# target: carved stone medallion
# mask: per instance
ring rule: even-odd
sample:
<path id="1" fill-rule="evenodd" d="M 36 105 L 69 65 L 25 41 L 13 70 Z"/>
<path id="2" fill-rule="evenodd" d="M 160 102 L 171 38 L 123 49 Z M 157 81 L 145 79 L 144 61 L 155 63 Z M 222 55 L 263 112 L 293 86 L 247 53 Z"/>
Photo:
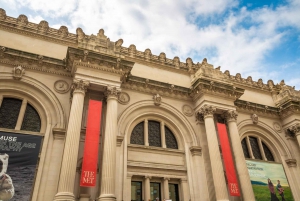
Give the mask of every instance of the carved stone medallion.
<path id="1" fill-rule="evenodd" d="M 258 121 L 258 115 L 257 114 L 253 114 L 252 113 L 251 118 L 253 122 L 253 124 L 258 124 L 259 119 Z"/>
<path id="2" fill-rule="evenodd" d="M 130 96 L 126 93 L 125 92 L 121 92 L 118 97 L 118 101 L 119 103 L 124 105 L 128 104 L 130 100 Z"/>
<path id="3" fill-rule="evenodd" d="M 274 122 L 273 124 L 273 128 L 278 132 L 281 132 L 282 131 L 282 127 L 281 126 L 278 122 Z"/>
<path id="4" fill-rule="evenodd" d="M 56 92 L 63 94 L 63 93 L 67 93 L 69 91 L 70 87 L 68 83 L 66 81 L 62 80 L 59 80 L 54 83 L 54 88 Z"/>
<path id="5" fill-rule="evenodd" d="M 25 69 L 21 66 L 17 66 L 19 67 L 14 67 L 13 72 L 13 78 L 17 80 L 20 80 L 25 73 Z"/>
<path id="6" fill-rule="evenodd" d="M 187 105 L 183 105 L 182 108 L 182 110 L 183 114 L 190 117 L 191 116 L 193 116 L 194 112 L 191 106 Z"/>

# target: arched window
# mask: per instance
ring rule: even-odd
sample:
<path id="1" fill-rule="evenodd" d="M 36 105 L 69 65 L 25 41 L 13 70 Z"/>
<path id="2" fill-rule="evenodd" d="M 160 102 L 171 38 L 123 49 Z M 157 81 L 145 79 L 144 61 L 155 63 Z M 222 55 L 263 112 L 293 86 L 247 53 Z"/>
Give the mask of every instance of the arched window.
<path id="1" fill-rule="evenodd" d="M 149 146 L 160 147 L 164 147 L 174 149 L 178 149 L 178 146 L 177 141 L 172 131 L 166 126 L 164 122 L 160 122 L 152 120 L 146 120 L 142 122 L 141 122 L 136 125 L 132 131 L 130 139 L 130 143 L 132 144 L 145 145 L 145 139 L 148 139 L 148 142 Z"/>
<path id="2" fill-rule="evenodd" d="M 2 102 L 0 106 L 0 128 L 5 128 L 19 130 L 31 131 L 36 132 L 40 132 L 41 128 L 41 121 L 40 117 L 38 113 L 33 106 L 28 103 L 27 104 L 27 100 L 21 100 L 13 98 L 3 98 Z"/>
<path id="3" fill-rule="evenodd" d="M 275 160 L 271 151 L 265 143 L 259 138 L 251 136 L 246 136 L 241 142 L 245 158 L 249 158 L 261 160 L 270 161 L 275 161 Z"/>

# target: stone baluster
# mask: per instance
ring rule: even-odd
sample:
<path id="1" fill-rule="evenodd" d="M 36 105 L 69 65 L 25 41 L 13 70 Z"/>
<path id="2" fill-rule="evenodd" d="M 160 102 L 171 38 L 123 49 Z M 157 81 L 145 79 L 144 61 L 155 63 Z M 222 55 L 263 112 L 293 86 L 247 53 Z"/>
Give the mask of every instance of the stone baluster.
<path id="1" fill-rule="evenodd" d="M 167 199 L 165 200 L 169 199 L 169 182 L 167 182 L 171 179 L 167 177 L 164 177 L 163 185 L 164 193 L 163 192 L 164 198 L 162 199 Z"/>
<path id="2" fill-rule="evenodd" d="M 107 107 L 105 125 L 105 131 L 103 155 L 102 170 L 101 192 L 98 201 L 116 201 L 115 191 L 116 161 L 116 149 L 117 127 L 117 116 L 118 98 L 118 94 L 121 92 L 115 87 L 108 87 L 106 92 L 107 98 Z"/>
<path id="3" fill-rule="evenodd" d="M 55 201 L 74 201 L 75 197 L 73 193 L 76 173 L 76 169 L 78 153 L 80 137 L 81 125 L 83 108 L 84 100 L 85 93 L 89 84 L 89 82 L 81 80 L 74 80 L 72 87 L 72 93 L 73 95 L 71 107 L 69 119 L 67 132 L 65 141 L 63 158 L 61 166 L 60 178 L 59 179 L 58 191 L 54 198 Z"/>
<path id="4" fill-rule="evenodd" d="M 229 200 L 228 195 L 227 186 L 225 180 L 223 167 L 218 144 L 217 131 L 216 133 L 214 118 L 213 114 L 214 114 L 216 110 L 213 106 L 205 105 L 199 109 L 198 115 L 202 115 L 204 119 L 208 145 L 210 158 L 211 158 L 211 165 L 213 178 L 217 201 L 227 201 Z"/>
<path id="5" fill-rule="evenodd" d="M 147 175 L 145 177 L 145 196 L 144 194 L 145 198 L 145 201 L 149 201 L 150 199 L 150 182 L 151 176 Z"/>
<path id="6" fill-rule="evenodd" d="M 232 150 L 233 155 L 240 184 L 241 192 L 244 201 L 255 201 L 255 197 L 253 191 L 246 163 L 244 156 L 240 138 L 236 121 L 238 116 L 237 112 L 233 110 L 230 110 L 224 113 L 227 121 Z"/>

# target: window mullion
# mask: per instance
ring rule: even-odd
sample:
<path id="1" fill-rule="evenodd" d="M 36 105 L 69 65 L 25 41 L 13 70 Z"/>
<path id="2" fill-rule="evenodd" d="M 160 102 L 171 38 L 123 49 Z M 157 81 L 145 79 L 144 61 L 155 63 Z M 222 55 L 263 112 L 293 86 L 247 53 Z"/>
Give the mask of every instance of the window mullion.
<path id="1" fill-rule="evenodd" d="M 161 143 L 163 148 L 166 148 L 165 131 L 165 127 L 164 129 L 165 125 L 163 121 L 160 122 L 161 137 Z"/>
<path id="2" fill-rule="evenodd" d="M 144 142 L 145 146 L 149 146 L 148 133 L 148 119 L 145 119 L 144 124 Z"/>
<path id="3" fill-rule="evenodd" d="M 15 129 L 16 130 L 20 130 L 22 125 L 23 119 L 25 114 L 27 103 L 27 99 L 23 99 L 20 111 L 17 122 Z"/>
<path id="4" fill-rule="evenodd" d="M 264 152 L 261 139 L 259 137 L 258 140 L 259 147 L 263 160 L 267 161 L 267 159 Z"/>
<path id="5" fill-rule="evenodd" d="M 249 153 L 251 158 L 254 159 L 256 158 L 254 157 L 252 149 L 249 138 L 250 137 L 246 136 L 246 141 Z"/>

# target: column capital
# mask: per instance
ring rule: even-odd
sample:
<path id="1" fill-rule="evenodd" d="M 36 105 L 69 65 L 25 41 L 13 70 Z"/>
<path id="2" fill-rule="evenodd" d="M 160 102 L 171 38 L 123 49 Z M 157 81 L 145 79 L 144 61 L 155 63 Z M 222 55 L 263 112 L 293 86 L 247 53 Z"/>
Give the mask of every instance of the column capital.
<path id="1" fill-rule="evenodd" d="M 120 94 L 121 90 L 116 87 L 110 86 L 108 86 L 106 91 L 105 94 L 106 97 L 109 98 L 111 97 L 118 98 L 119 94 Z"/>
<path id="2" fill-rule="evenodd" d="M 210 105 L 208 105 L 204 104 L 206 105 L 202 106 L 198 112 L 198 114 L 204 115 L 203 116 L 204 118 L 209 117 L 211 116 L 211 118 L 216 111 L 216 108 Z"/>
<path id="3" fill-rule="evenodd" d="M 286 129 L 286 133 L 287 137 L 294 137 L 300 135 L 300 124 L 298 123 L 296 124 L 295 124 L 291 126 Z"/>
<path id="4" fill-rule="evenodd" d="M 287 163 L 288 167 L 296 167 L 297 165 L 297 163 L 296 159 L 286 159 L 285 162 Z"/>
<path id="5" fill-rule="evenodd" d="M 85 93 L 90 84 L 89 81 L 76 79 L 77 80 L 74 80 L 71 87 L 72 91 L 72 94 L 77 93 L 75 92 Z"/>
<path id="6" fill-rule="evenodd" d="M 145 175 L 145 179 L 151 179 L 152 177 L 153 176 L 147 175 Z"/>
<path id="7" fill-rule="evenodd" d="M 167 180 L 169 181 L 171 179 L 169 177 L 165 177 L 162 179 Z"/>
<path id="8" fill-rule="evenodd" d="M 192 146 L 189 148 L 192 154 L 192 156 L 198 155 L 199 156 L 203 155 L 202 154 L 202 148 L 199 146 Z"/>
<path id="9" fill-rule="evenodd" d="M 228 110 L 224 112 L 224 115 L 227 121 L 227 122 L 236 121 L 237 119 L 238 114 L 237 111 L 233 110 Z"/>

